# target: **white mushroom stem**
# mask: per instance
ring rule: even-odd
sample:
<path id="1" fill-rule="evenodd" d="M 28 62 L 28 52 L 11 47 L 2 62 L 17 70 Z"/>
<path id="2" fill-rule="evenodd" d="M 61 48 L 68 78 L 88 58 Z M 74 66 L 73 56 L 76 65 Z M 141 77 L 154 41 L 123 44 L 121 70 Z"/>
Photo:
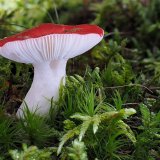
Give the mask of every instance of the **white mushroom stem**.
<path id="1" fill-rule="evenodd" d="M 38 64 L 33 64 L 34 68 L 34 75 L 33 82 L 30 89 L 27 94 L 23 102 L 17 112 L 17 116 L 19 117 L 23 117 L 23 111 L 27 104 L 28 107 L 31 112 L 33 112 L 37 109 L 38 109 L 36 113 L 43 115 L 48 113 L 51 105 L 51 98 L 54 98 L 52 99 L 57 100 L 59 96 L 59 88 L 62 81 L 64 85 L 65 81 L 64 79 L 66 74 L 66 64 L 67 60 L 55 60 L 51 62 L 45 62 Z"/>

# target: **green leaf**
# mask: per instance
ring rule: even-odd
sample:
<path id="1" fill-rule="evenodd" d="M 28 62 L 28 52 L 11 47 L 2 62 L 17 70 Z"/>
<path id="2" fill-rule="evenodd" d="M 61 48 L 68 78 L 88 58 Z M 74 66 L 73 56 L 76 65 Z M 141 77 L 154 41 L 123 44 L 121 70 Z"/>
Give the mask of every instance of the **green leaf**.
<path id="1" fill-rule="evenodd" d="M 136 139 L 134 134 L 130 127 L 125 123 L 121 120 L 120 120 L 116 123 L 118 123 L 118 127 L 120 127 L 121 128 L 123 133 L 134 143 L 136 142 Z"/>
<path id="2" fill-rule="evenodd" d="M 142 121 L 144 126 L 147 127 L 149 124 L 151 119 L 149 118 L 151 118 L 151 114 L 147 106 L 143 104 L 140 104 L 140 109 L 142 116 Z"/>
<path id="3" fill-rule="evenodd" d="M 63 146 L 65 143 L 66 142 L 70 139 L 74 137 L 74 136 L 79 134 L 80 133 L 79 129 L 80 131 L 80 126 L 75 127 L 74 129 L 70 130 L 64 135 L 63 136 L 61 139 L 61 141 L 58 148 L 57 153 L 59 155 L 61 151 Z"/>
<path id="4" fill-rule="evenodd" d="M 86 147 L 84 143 L 85 142 L 78 141 L 76 138 L 72 143 L 72 147 L 67 147 L 68 151 L 68 155 L 70 159 L 71 158 L 73 160 L 88 160 L 87 156 Z"/>
<path id="5" fill-rule="evenodd" d="M 98 115 L 95 115 L 93 121 L 93 133 L 95 134 L 97 132 L 99 124 L 100 124 L 101 120 Z"/>

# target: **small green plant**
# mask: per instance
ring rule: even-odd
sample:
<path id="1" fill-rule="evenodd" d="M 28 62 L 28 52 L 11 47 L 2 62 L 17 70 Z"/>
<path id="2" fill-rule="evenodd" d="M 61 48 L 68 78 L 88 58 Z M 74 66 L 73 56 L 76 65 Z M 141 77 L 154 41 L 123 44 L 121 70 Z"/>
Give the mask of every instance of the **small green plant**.
<path id="1" fill-rule="evenodd" d="M 22 133 L 20 129 L 17 126 L 16 122 L 12 119 L 10 119 L 2 115 L 0 115 L 0 155 L 7 155 L 8 150 L 11 148 L 14 148 L 18 145 L 16 144 L 21 144 L 21 142 L 23 142 L 21 138 L 20 138 Z"/>
<path id="2" fill-rule="evenodd" d="M 37 146 L 33 146 L 27 147 L 27 145 L 25 144 L 23 144 L 22 149 L 23 147 L 23 151 L 14 150 L 10 150 L 9 152 L 13 160 L 51 160 L 51 155 L 53 152 L 53 148 L 51 148 L 41 149 L 41 150 L 36 147 Z"/>
<path id="3" fill-rule="evenodd" d="M 95 69 L 93 72 L 88 71 L 85 78 L 74 76 L 67 78 L 67 84 L 64 91 L 65 91 L 61 99 L 63 103 L 64 111 L 63 115 L 68 119 L 64 121 L 64 129 L 65 133 L 61 139 L 58 150 L 58 154 L 62 152 L 63 155 L 63 150 L 62 148 L 64 144 L 68 142 L 68 143 L 76 137 L 78 137 L 79 141 L 83 141 L 86 145 L 87 149 L 92 150 L 96 157 L 101 159 L 103 156 L 107 158 L 124 157 L 116 152 L 122 148 L 123 148 L 122 139 L 127 143 L 131 141 L 134 145 L 136 141 L 134 134 L 130 128 L 123 120 L 136 112 L 134 109 L 123 109 L 122 106 L 123 101 L 122 100 L 119 92 L 117 90 L 114 100 L 115 108 L 112 104 L 104 103 L 105 96 L 100 76 L 99 75 L 99 70 Z M 100 143 L 104 143 L 104 146 L 99 146 Z M 105 132 L 105 134 L 101 135 L 102 132 Z M 88 81 L 84 81 L 86 77 Z M 72 93 L 76 90 L 76 94 Z M 98 149 L 101 154 L 99 156 Z M 88 80 L 90 78 L 93 80 Z M 103 154 L 101 153 L 103 149 Z M 94 155 L 90 155 L 91 157 Z"/>
<path id="4" fill-rule="evenodd" d="M 26 136 L 25 135 L 26 142 L 27 140 L 29 144 L 39 146 L 44 146 L 48 144 L 49 143 L 49 139 L 54 135 L 54 129 L 51 128 L 47 123 L 47 118 L 45 117 L 40 116 L 36 114 L 36 111 L 35 111 L 32 113 L 28 108 L 26 104 L 26 107 L 24 111 L 23 110 L 23 115 L 24 117 L 20 119 L 20 123 L 19 127 L 23 130 Z"/>
<path id="5" fill-rule="evenodd" d="M 117 86 L 121 85 L 128 84 L 133 80 L 134 76 L 132 68 L 129 62 L 124 59 L 123 54 L 127 51 L 125 51 L 127 43 L 127 39 L 120 40 L 112 39 L 107 42 L 109 43 L 104 42 L 94 50 L 92 54 L 98 59 L 99 59 L 105 63 L 105 67 L 102 71 L 101 75 L 102 81 L 106 86 Z"/>
<path id="6" fill-rule="evenodd" d="M 81 141 L 83 137 L 84 137 L 86 133 L 89 128 L 90 125 L 93 125 L 93 132 L 94 134 L 97 132 L 100 125 L 100 123 L 105 122 L 112 123 L 109 121 L 114 121 L 118 124 L 117 126 L 121 131 L 124 134 L 134 143 L 136 142 L 136 140 L 132 131 L 131 131 L 129 126 L 119 119 L 126 118 L 131 115 L 136 113 L 137 112 L 133 109 L 123 109 L 125 110 L 115 111 L 107 112 L 100 114 L 95 114 L 94 116 L 90 116 L 81 114 L 78 114 L 78 113 L 70 117 L 72 118 L 83 121 L 83 122 L 81 125 L 77 126 L 71 130 L 70 130 L 61 138 L 61 142 L 58 149 L 58 154 L 60 153 L 63 146 L 66 141 L 72 138 L 76 135 L 80 136 L 79 137 L 79 141 Z"/>
<path id="7" fill-rule="evenodd" d="M 158 145 L 160 141 L 160 112 L 156 113 L 150 112 L 150 111 L 146 105 L 142 104 L 140 105 L 140 109 L 142 116 L 142 125 L 138 127 L 140 132 L 137 136 L 136 149 L 134 155 L 135 155 L 135 159 L 141 160 L 144 159 L 148 160 L 153 157 L 158 158 L 159 158 L 159 153 L 160 149 Z"/>
<path id="8" fill-rule="evenodd" d="M 72 160 L 88 160 L 86 149 L 86 147 L 84 143 L 85 142 L 79 141 L 76 139 L 72 142 L 72 147 L 67 147 L 68 153 L 68 157 Z"/>

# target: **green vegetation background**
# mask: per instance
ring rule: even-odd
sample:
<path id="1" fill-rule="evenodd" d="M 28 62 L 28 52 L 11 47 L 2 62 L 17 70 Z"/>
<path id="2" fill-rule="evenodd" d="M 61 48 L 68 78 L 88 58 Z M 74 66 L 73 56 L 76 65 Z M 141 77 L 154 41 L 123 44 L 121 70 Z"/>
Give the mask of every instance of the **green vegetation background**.
<path id="1" fill-rule="evenodd" d="M 85 54 L 70 60 L 67 66 L 67 73 L 66 86 L 61 88 L 60 93 L 60 98 L 58 102 L 51 101 L 51 109 L 49 115 L 45 117 L 41 117 L 34 113 L 30 113 L 26 106 L 24 113 L 25 119 L 17 119 L 15 113 L 21 103 L 31 84 L 33 76 L 33 69 L 31 65 L 21 64 L 13 62 L 4 58 L 0 57 L 0 159 L 5 160 L 11 159 L 18 160 L 44 160 L 50 159 L 71 160 L 157 160 L 160 158 L 160 114 L 159 110 L 160 100 L 160 0 L 52 0 L 0 0 L 0 38 L 6 37 L 32 27 L 41 23 L 59 23 L 72 25 L 86 23 L 96 24 L 104 29 L 106 35 L 102 42 Z"/>

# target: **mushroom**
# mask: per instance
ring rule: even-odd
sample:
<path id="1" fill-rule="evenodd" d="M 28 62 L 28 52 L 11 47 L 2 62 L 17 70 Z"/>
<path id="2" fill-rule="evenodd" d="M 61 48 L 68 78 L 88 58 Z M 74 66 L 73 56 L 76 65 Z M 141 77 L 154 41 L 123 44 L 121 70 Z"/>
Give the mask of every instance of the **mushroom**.
<path id="1" fill-rule="evenodd" d="M 38 106 L 37 114 L 43 115 L 48 113 L 50 108 L 50 100 L 48 100 L 52 98 L 57 101 L 59 94 L 59 87 L 63 78 L 63 84 L 65 83 L 66 67 L 67 60 L 74 57 L 79 55 L 87 51 L 97 44 L 102 40 L 104 32 L 101 28 L 95 25 L 91 25 L 85 24 L 72 26 L 66 25 L 61 25 L 49 23 L 45 23 L 31 29 L 29 29 L 15 35 L 0 40 L 0 55 L 11 60 L 22 63 L 31 63 L 34 67 L 34 75 L 33 82 L 23 102 L 17 112 L 18 117 L 23 117 L 23 110 L 26 104 L 33 113 Z"/>

